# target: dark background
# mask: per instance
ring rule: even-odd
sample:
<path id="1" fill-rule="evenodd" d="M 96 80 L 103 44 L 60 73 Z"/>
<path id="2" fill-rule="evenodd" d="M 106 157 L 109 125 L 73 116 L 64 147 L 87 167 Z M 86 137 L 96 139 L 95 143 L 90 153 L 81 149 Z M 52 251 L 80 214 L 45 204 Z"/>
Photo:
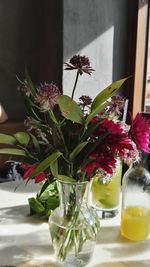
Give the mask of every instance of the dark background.
<path id="1" fill-rule="evenodd" d="M 63 25 L 62 20 L 62 0 L 27 0 L 23 1 L 19 0 L 0 0 L 0 102 L 4 107 L 10 120 L 22 120 L 25 116 L 25 110 L 22 99 L 17 89 L 18 82 L 16 78 L 16 74 L 22 81 L 24 78 L 24 69 L 26 64 L 30 75 L 33 81 L 38 84 L 45 81 L 56 82 L 61 88 L 62 82 L 62 60 L 63 56 L 62 33 L 62 29 Z"/>

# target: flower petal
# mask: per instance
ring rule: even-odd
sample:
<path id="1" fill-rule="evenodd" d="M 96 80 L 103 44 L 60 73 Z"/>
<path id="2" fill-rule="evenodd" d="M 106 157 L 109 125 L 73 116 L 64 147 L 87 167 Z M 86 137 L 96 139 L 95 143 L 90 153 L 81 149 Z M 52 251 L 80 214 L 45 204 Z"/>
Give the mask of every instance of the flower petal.
<path id="1" fill-rule="evenodd" d="M 38 183 L 42 181 L 46 178 L 46 176 L 44 172 L 40 172 L 39 174 L 35 176 L 35 183 Z"/>

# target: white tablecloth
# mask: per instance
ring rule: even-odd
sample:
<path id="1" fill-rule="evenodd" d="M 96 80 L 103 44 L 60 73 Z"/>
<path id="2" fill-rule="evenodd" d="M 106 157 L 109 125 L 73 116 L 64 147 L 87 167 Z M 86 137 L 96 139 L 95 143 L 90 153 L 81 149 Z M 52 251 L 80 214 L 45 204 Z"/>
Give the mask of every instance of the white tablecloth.
<path id="1" fill-rule="evenodd" d="M 26 185 L 22 182 L 9 182 L 0 184 L 0 266 L 18 266 L 20 267 L 31 266 L 55 267 L 59 266 L 54 257 L 52 247 L 50 243 L 50 236 L 47 222 L 28 216 L 29 212 L 28 202 L 27 199 L 32 196 L 35 196 L 37 188 L 31 184 Z M 93 257 L 87 267 L 121 267 L 125 266 L 132 267 L 150 267 L 150 238 L 141 242 L 132 242 L 125 239 L 120 235 L 119 222 L 120 224 L 120 215 L 112 219 L 101 220 L 101 230 L 99 234 L 98 241 L 94 251 Z M 15 190 L 17 184 L 19 187 Z"/>

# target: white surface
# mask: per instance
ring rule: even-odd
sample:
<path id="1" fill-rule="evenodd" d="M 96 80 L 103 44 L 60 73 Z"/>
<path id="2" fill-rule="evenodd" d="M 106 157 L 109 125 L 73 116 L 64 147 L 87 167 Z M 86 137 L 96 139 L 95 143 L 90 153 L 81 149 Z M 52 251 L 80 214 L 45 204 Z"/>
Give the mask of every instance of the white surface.
<path id="1" fill-rule="evenodd" d="M 55 261 L 52 247 L 50 243 L 50 236 L 47 222 L 44 222 L 39 219 L 33 218 L 28 216 L 29 212 L 28 202 L 27 201 L 28 197 L 35 196 L 37 189 L 36 187 L 30 184 L 27 185 L 23 184 L 15 191 L 16 184 L 20 184 L 20 182 L 10 182 L 6 183 L 0 184 L 0 266 L 3 266 L 7 265 L 23 267 L 28 266 L 36 266 L 55 267 L 59 266 Z M 98 241 L 91 261 L 86 267 L 121 267 L 125 266 L 132 267 L 145 267 L 150 266 L 150 238 L 142 242 L 131 242 L 121 237 L 119 227 L 120 217 L 119 215 L 113 219 L 101 220 L 101 230 L 99 234 Z"/>

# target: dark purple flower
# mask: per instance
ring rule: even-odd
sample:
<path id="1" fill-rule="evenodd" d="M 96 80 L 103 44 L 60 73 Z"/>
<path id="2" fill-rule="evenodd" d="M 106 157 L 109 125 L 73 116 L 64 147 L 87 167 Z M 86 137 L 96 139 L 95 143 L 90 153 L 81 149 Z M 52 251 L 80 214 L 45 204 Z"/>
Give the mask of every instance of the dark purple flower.
<path id="1" fill-rule="evenodd" d="M 121 96 L 113 96 L 107 101 L 107 105 L 104 110 L 100 113 L 101 117 L 105 118 L 109 118 L 108 117 L 113 119 L 115 117 L 120 117 L 123 113 L 123 112 L 125 105 L 125 101 L 123 97 Z"/>
<path id="2" fill-rule="evenodd" d="M 83 75 L 81 74 L 86 73 L 90 75 L 94 69 L 91 68 L 89 58 L 85 56 L 75 55 L 70 59 L 69 63 L 65 63 L 66 68 L 64 69 L 67 70 L 72 70 L 77 69 L 80 75 Z"/>
<path id="3" fill-rule="evenodd" d="M 112 96 L 110 101 L 108 101 L 108 105 L 107 114 L 111 114 L 112 112 L 115 116 L 119 115 L 120 117 L 121 113 L 121 110 L 123 110 L 125 104 L 125 100 L 124 99 L 122 96 Z"/>
<path id="4" fill-rule="evenodd" d="M 79 98 L 80 104 L 81 106 L 85 107 L 86 106 L 90 106 L 92 102 L 92 99 L 88 96 L 84 95 Z"/>
<path id="5" fill-rule="evenodd" d="M 38 103 L 39 104 L 42 111 L 48 111 L 48 110 L 53 108 L 57 102 L 58 98 L 61 94 L 59 88 L 53 83 L 47 84 L 49 83 L 43 83 L 45 84 L 41 84 L 39 88 L 38 86 L 38 91 L 35 98 L 36 103 Z"/>
<path id="6" fill-rule="evenodd" d="M 95 168 L 99 171 L 103 170 L 105 173 L 109 174 L 113 174 L 113 169 L 115 169 L 116 161 L 113 153 L 110 152 L 112 151 L 107 151 L 107 153 L 105 153 L 97 151 L 98 152 L 91 153 L 91 156 L 90 154 L 89 159 L 92 161 L 88 163 L 83 167 L 83 170 L 87 173 L 88 177 L 91 177 L 93 172 Z"/>

